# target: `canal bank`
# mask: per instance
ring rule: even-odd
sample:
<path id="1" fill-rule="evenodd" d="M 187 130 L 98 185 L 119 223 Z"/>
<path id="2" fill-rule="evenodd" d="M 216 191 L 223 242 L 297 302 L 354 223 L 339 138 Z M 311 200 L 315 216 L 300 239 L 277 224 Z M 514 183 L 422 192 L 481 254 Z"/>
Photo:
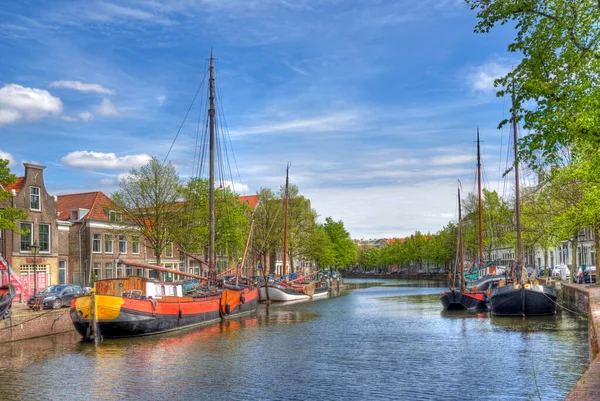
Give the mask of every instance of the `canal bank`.
<path id="1" fill-rule="evenodd" d="M 562 290 L 562 295 L 563 303 L 568 307 L 588 316 L 588 326 L 590 346 L 590 354 L 591 364 L 572 389 L 565 399 L 567 401 L 600 400 L 600 291 L 600 287 L 595 285 L 564 284 Z"/>
<path id="2" fill-rule="evenodd" d="M 23 304 L 13 303 L 13 315 L 5 320 L 0 320 L 0 344 L 15 341 L 25 340 L 67 332 L 75 330 L 69 315 L 69 308 L 54 309 L 38 311 L 33 311 Z"/>

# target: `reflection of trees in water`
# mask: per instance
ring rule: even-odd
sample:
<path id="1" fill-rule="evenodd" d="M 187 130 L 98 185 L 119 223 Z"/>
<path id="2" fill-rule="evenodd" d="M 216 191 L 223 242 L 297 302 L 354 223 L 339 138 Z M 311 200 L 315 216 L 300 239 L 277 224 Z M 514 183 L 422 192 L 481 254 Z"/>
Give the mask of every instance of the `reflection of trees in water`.
<path id="1" fill-rule="evenodd" d="M 265 305 L 265 308 L 258 313 L 259 325 L 266 326 L 273 324 L 291 324 L 309 321 L 319 316 L 317 313 L 311 312 L 305 310 L 299 311 L 293 311 L 282 309 L 293 304 L 292 302 L 279 305 Z M 297 303 L 303 303 L 309 301 L 300 301 Z"/>

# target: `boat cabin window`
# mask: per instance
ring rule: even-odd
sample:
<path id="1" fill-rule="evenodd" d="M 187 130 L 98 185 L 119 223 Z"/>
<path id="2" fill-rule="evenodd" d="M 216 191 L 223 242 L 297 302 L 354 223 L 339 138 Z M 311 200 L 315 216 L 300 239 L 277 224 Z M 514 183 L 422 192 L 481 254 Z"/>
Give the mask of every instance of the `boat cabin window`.
<path id="1" fill-rule="evenodd" d="M 163 285 L 161 285 L 159 289 L 159 294 L 162 295 L 166 295 L 165 292 L 165 286 Z"/>

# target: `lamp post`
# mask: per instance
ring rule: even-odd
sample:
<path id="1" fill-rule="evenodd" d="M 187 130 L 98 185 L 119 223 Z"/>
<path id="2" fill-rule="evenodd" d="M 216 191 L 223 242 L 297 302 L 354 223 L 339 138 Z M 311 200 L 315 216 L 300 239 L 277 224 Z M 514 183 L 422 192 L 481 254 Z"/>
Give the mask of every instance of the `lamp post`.
<path id="1" fill-rule="evenodd" d="M 37 293 L 37 252 L 40 247 L 36 242 L 29 247 L 33 252 L 33 262 L 34 282 L 34 291 L 33 295 L 35 296 Z"/>

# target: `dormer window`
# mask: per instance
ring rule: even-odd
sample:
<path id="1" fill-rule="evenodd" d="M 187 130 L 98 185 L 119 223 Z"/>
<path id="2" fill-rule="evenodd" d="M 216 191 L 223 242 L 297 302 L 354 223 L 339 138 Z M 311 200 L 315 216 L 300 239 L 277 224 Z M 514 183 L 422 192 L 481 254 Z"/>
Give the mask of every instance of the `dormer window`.
<path id="1" fill-rule="evenodd" d="M 34 210 L 38 211 L 41 210 L 40 205 L 40 188 L 31 186 L 30 189 L 30 210 Z"/>
<path id="2" fill-rule="evenodd" d="M 109 221 L 114 222 L 121 222 L 122 220 L 122 212 L 112 211 L 113 210 L 109 211 Z"/>

